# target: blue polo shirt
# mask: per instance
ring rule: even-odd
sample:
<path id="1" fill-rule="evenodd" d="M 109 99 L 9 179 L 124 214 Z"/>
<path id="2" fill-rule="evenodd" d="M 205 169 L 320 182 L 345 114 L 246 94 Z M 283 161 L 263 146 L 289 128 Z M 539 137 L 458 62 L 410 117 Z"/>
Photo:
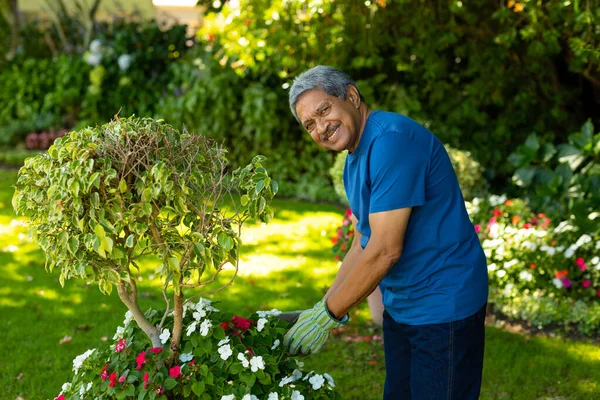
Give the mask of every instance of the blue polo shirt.
<path id="1" fill-rule="evenodd" d="M 396 322 L 414 325 L 442 323 L 463 319 L 473 314 L 483 306 L 488 296 L 488 287 L 486 259 L 478 238 L 466 210 L 458 181 L 445 148 L 439 139 L 423 126 L 405 116 L 390 112 L 372 111 L 369 116 L 357 148 L 347 157 L 343 175 L 345 187 L 352 211 L 358 221 L 356 228 L 362 235 L 361 246 L 367 248 L 371 234 L 368 214 L 413 207 L 405 234 L 401 257 L 380 283 L 385 308 Z"/>

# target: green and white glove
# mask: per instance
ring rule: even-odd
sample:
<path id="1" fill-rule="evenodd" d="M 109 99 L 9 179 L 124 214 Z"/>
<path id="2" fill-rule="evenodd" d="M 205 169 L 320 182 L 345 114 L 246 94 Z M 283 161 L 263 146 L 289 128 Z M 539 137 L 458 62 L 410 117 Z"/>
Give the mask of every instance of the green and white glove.
<path id="1" fill-rule="evenodd" d="M 284 338 L 284 346 L 289 347 L 289 353 L 293 355 L 299 352 L 304 354 L 315 353 L 321 350 L 328 338 L 331 330 L 345 324 L 347 320 L 346 316 L 342 321 L 337 320 L 331 315 L 327 309 L 326 302 L 323 300 L 316 304 L 313 308 L 303 311 L 300 315 L 297 321 L 287 333 Z"/>

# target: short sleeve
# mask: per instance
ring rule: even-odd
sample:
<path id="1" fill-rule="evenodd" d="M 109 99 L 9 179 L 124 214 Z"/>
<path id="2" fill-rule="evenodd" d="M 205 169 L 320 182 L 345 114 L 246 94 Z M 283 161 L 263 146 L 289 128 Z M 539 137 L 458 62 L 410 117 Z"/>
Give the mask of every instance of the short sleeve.
<path id="1" fill-rule="evenodd" d="M 423 205 L 425 201 L 426 178 L 430 159 L 429 155 L 422 145 L 414 142 L 404 134 L 397 132 L 386 132 L 375 139 L 372 145 L 369 157 L 369 177 L 371 185 L 369 212 L 373 213 Z"/>

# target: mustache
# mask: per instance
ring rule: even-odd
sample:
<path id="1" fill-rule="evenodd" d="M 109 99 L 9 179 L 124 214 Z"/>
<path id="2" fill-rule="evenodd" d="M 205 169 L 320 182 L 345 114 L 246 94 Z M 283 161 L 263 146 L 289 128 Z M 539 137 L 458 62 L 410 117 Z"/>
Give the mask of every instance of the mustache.
<path id="1" fill-rule="evenodd" d="M 326 140 L 339 128 L 341 124 L 339 123 L 338 123 L 334 125 L 330 125 L 327 130 L 322 136 L 321 134 L 321 140 Z"/>

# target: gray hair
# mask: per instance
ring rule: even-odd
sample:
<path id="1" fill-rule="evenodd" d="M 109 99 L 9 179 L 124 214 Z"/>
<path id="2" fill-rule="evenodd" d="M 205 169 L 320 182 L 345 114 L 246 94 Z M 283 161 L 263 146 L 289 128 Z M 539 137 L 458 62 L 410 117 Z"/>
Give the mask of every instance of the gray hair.
<path id="1" fill-rule="evenodd" d="M 302 73 L 296 77 L 289 91 L 289 103 L 291 111 L 298 122 L 301 122 L 296 111 L 296 105 L 300 97 L 307 91 L 315 89 L 320 89 L 331 96 L 335 96 L 346 101 L 348 85 L 352 85 L 358 89 L 355 82 L 347 74 L 332 67 L 320 65 L 312 68 Z M 360 99 L 364 100 L 362 95 L 359 90 Z"/>

